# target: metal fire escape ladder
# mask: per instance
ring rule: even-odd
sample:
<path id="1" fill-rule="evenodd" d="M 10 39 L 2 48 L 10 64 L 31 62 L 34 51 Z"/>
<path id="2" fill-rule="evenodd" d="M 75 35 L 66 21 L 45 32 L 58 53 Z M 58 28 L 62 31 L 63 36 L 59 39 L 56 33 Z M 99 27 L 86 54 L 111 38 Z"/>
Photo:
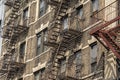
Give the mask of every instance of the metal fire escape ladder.
<path id="1" fill-rule="evenodd" d="M 52 0 L 48 3 L 55 6 L 56 6 L 55 16 L 54 23 L 52 27 L 52 28 L 49 29 L 50 34 L 51 34 L 49 38 L 48 37 L 48 42 L 45 43 L 45 45 L 50 46 L 55 48 L 55 49 L 54 50 L 56 51 L 53 51 L 52 55 L 54 55 L 54 57 L 53 61 L 51 65 L 51 74 L 49 75 L 49 79 L 52 80 L 56 80 L 57 76 L 58 68 L 59 66 L 58 61 L 60 57 L 59 56 L 63 57 L 64 55 L 60 53 L 59 54 L 60 47 L 62 42 L 61 41 L 58 45 L 57 40 L 60 34 L 61 28 L 61 19 L 65 14 L 67 12 L 65 12 L 68 8 L 68 6 L 65 6 L 69 4 L 65 2 L 66 0 L 60 2 L 58 1 Z M 56 49 L 55 47 L 57 47 Z M 58 6 L 59 5 L 61 6 Z"/>
<path id="2" fill-rule="evenodd" d="M 24 26 L 16 24 L 16 20 L 17 21 L 19 16 L 18 13 L 19 10 L 22 2 L 20 1 L 22 0 L 15 0 L 11 2 L 8 0 L 7 0 L 5 4 L 9 6 L 11 6 L 12 11 L 10 15 L 9 20 L 6 26 L 5 27 L 3 35 L 3 38 L 6 38 L 8 41 L 8 45 L 6 49 L 6 52 L 3 56 L 3 60 L 2 65 L 3 63 L 1 70 L 0 68 L 0 73 L 5 74 L 7 73 L 6 80 L 13 79 L 20 68 L 24 67 L 25 65 L 25 64 L 18 62 L 17 63 L 14 59 L 13 61 L 13 57 L 15 53 L 15 45 L 17 41 L 17 37 L 21 34 L 20 33 L 28 29 L 28 27 L 23 25 Z M 11 5 L 12 4 L 14 5 Z"/>
<path id="3" fill-rule="evenodd" d="M 69 48 L 68 49 L 69 45 L 70 47 L 71 41 L 75 41 L 75 39 L 79 40 L 77 39 L 80 38 L 81 34 L 81 32 L 74 30 L 70 29 L 62 30 L 61 23 L 62 25 L 61 20 L 66 14 L 66 12 L 69 7 L 69 2 L 71 1 L 67 0 L 58 1 L 56 0 L 50 0 L 49 4 L 54 6 L 56 7 L 55 10 L 56 8 L 55 15 L 56 15 L 54 21 L 53 21 L 54 23 L 52 27 L 50 27 L 48 34 L 49 34 L 48 41 L 44 42 L 45 45 L 48 46 L 52 47 L 52 59 L 50 61 L 52 62 L 50 66 L 49 64 L 51 71 L 50 69 L 50 74 L 48 80 L 56 80 L 58 77 L 58 68 L 60 68 L 59 60 L 65 57 L 65 53 Z M 59 36 L 59 40 L 58 42 L 58 38 Z M 79 34 L 79 38 L 78 36 Z"/>

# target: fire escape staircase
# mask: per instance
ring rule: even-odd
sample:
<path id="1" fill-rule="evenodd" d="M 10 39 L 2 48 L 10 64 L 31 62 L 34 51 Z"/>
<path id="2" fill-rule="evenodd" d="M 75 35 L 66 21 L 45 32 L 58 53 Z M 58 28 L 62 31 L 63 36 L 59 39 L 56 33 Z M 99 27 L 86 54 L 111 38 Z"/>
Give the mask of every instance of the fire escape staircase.
<path id="1" fill-rule="evenodd" d="M 17 19 L 18 21 L 19 14 L 18 14 L 21 4 L 21 0 L 15 0 L 11 2 L 8 0 L 7 0 L 5 4 L 5 5 L 10 6 L 12 11 L 11 13 L 8 21 L 7 24 L 3 30 L 3 35 L 2 37 L 6 39 L 7 39 L 8 47 L 7 45 L 6 52 L 3 56 L 2 62 L 2 66 L 0 70 L 1 75 L 2 74 L 6 74 L 7 72 L 7 78 L 6 78 L 7 80 L 12 79 L 15 77 L 16 73 L 18 73 L 19 69 L 20 71 L 22 67 L 23 68 L 25 65 L 24 63 L 16 62 L 17 61 L 13 60 L 13 57 L 15 53 L 15 45 L 18 37 L 22 32 L 27 30 L 28 28 L 27 26 L 16 24 Z"/>
<path id="2" fill-rule="evenodd" d="M 52 53 L 52 62 L 50 66 L 51 66 L 50 71 L 49 79 L 47 80 L 56 80 L 58 75 L 58 68 L 60 68 L 59 60 L 65 57 L 65 52 L 68 50 L 71 43 L 71 42 L 76 40 L 77 38 L 78 42 L 81 38 L 81 34 L 82 35 L 80 31 L 77 31 L 72 29 L 68 29 L 62 30 L 61 25 L 62 25 L 61 20 L 66 14 L 66 12 L 69 7 L 69 6 L 70 1 L 68 0 L 64 0 L 59 2 L 58 0 L 50 0 L 49 3 L 51 5 L 55 6 L 56 8 L 56 10 L 55 15 L 56 15 L 54 20 L 54 24 L 48 31 L 50 32 L 48 32 L 49 34 L 48 41 L 44 42 L 46 46 L 48 46 L 52 47 L 53 52 Z M 59 37 L 59 42 L 58 40 Z"/>
<path id="3" fill-rule="evenodd" d="M 94 36 L 100 43 L 102 43 L 105 48 L 112 51 L 119 60 L 120 58 L 120 43 L 119 45 L 120 41 L 119 42 L 120 38 L 120 23 L 119 25 L 120 16 L 119 16 L 115 18 L 109 21 L 108 21 L 101 25 L 91 30 L 90 34 Z M 117 25 L 113 26 L 110 25 L 114 23 L 117 23 L 115 24 Z"/>

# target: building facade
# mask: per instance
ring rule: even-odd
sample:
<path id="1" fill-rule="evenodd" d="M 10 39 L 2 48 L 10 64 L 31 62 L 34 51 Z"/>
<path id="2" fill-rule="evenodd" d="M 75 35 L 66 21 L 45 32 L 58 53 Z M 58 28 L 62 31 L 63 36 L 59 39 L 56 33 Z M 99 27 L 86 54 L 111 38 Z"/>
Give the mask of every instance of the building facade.
<path id="1" fill-rule="evenodd" d="M 119 71 L 116 62 L 116 58 L 112 52 L 108 50 L 98 41 L 94 37 L 90 35 L 90 31 L 94 28 L 108 21 L 113 19 L 119 15 L 119 2 L 115 0 L 12 0 L 6 0 L 5 5 L 5 19 L 4 23 L 3 32 L 2 53 L 0 67 L 0 80 L 117 80 Z M 109 26 L 110 27 L 117 25 L 115 23 Z"/>

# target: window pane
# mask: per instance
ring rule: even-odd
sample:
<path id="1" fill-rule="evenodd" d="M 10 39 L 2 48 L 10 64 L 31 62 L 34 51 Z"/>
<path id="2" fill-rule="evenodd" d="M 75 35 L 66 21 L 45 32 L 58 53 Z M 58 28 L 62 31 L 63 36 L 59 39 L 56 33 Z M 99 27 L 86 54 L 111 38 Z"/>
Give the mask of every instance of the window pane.
<path id="1" fill-rule="evenodd" d="M 83 14 L 83 8 L 80 8 L 78 12 L 79 17 L 82 18 Z"/>
<path id="2" fill-rule="evenodd" d="M 39 11 L 39 15 L 40 17 L 46 13 L 46 8 L 47 4 L 46 4 L 45 0 L 40 0 L 40 3 L 39 8 L 40 6 Z"/>
<path id="3" fill-rule="evenodd" d="M 23 13 L 23 18 L 26 19 L 28 18 L 28 8 L 26 8 Z"/>
<path id="4" fill-rule="evenodd" d="M 35 75 L 35 80 L 39 80 L 39 71 L 37 72 L 35 72 L 34 77 Z"/>
<path id="5" fill-rule="evenodd" d="M 48 37 L 47 30 L 44 30 L 44 35 L 43 33 L 44 37 L 44 41 L 43 42 L 47 41 L 47 35 Z M 49 48 L 48 47 L 43 44 L 43 51 L 45 51 Z"/>
<path id="6" fill-rule="evenodd" d="M 94 72 L 96 68 L 97 60 L 98 47 L 97 43 L 96 42 L 92 44 L 91 44 L 90 48 L 90 52 L 91 62 L 91 72 Z"/>
<path id="7" fill-rule="evenodd" d="M 95 72 L 96 68 L 96 66 L 97 62 L 95 62 L 91 64 L 91 73 L 94 72 Z"/>
<path id="8" fill-rule="evenodd" d="M 41 47 L 41 35 L 40 33 L 37 37 L 37 55 L 41 54 L 40 53 Z"/>
<path id="9" fill-rule="evenodd" d="M 98 51 L 98 47 L 96 43 L 95 45 L 92 45 L 90 50 L 91 62 L 91 63 L 96 61 Z"/>
<path id="10" fill-rule="evenodd" d="M 25 45 L 26 43 L 25 42 L 21 44 L 20 47 L 20 56 L 24 56 L 25 52 Z"/>
<path id="11" fill-rule="evenodd" d="M 60 71 L 61 69 L 61 73 L 65 72 L 66 68 L 66 59 L 62 59 L 64 60 L 61 60 L 61 64 L 60 64 L 61 66 Z"/>
<path id="12" fill-rule="evenodd" d="M 64 18 L 63 23 L 64 30 L 65 29 L 69 28 L 68 27 L 68 18 Z"/>
<path id="13" fill-rule="evenodd" d="M 98 10 L 98 0 L 92 0 L 92 4 L 93 12 L 97 10 Z"/>
<path id="14" fill-rule="evenodd" d="M 76 60 L 76 65 L 82 64 L 81 63 L 81 55 L 80 51 L 76 53 L 76 59 L 75 62 Z"/>
<path id="15" fill-rule="evenodd" d="M 45 76 L 44 71 L 45 73 L 45 68 L 44 68 L 40 70 L 40 80 L 43 80 L 44 76 Z"/>

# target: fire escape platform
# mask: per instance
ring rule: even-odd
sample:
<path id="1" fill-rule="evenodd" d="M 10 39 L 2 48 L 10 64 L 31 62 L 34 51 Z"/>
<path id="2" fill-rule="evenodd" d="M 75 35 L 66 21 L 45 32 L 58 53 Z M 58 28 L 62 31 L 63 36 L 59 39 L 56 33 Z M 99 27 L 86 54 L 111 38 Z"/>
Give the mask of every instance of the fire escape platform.
<path id="1" fill-rule="evenodd" d="M 117 16 L 117 17 L 109 21 L 108 21 L 101 25 L 91 30 L 90 34 L 94 36 L 107 50 L 111 50 L 115 55 L 116 57 L 120 59 L 120 46 L 118 38 L 119 39 L 120 38 L 119 33 L 120 35 L 120 24 L 119 23 L 111 27 L 108 26 L 114 23 L 116 23 L 120 20 L 120 16 Z"/>
<path id="2" fill-rule="evenodd" d="M 68 47 L 68 43 L 69 44 L 76 39 L 79 40 L 81 40 L 82 34 L 82 32 L 72 29 L 67 29 L 63 30 L 60 34 L 62 34 L 59 36 L 63 38 L 62 39 L 63 44 L 62 42 L 61 47 L 64 47 L 62 48 Z M 57 48 L 58 47 L 60 42 L 56 43 L 57 42 L 50 42 L 46 41 L 45 43 L 44 41 L 44 45 L 51 46 L 52 47 L 56 47 Z"/>

